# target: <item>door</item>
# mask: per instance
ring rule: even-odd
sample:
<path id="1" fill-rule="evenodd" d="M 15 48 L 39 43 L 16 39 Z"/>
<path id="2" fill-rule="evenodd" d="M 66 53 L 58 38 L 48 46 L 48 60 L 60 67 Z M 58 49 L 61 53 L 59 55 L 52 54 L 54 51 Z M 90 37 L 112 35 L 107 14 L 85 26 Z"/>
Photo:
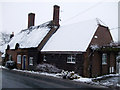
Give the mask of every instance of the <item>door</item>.
<path id="1" fill-rule="evenodd" d="M 22 69 L 26 69 L 26 55 L 23 55 L 22 60 Z"/>

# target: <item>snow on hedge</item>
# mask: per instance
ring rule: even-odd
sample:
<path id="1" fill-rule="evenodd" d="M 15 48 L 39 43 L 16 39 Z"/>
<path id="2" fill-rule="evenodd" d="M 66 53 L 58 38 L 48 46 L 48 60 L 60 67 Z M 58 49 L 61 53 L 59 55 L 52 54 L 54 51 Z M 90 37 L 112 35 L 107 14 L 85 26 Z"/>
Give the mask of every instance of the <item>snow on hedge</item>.
<path id="1" fill-rule="evenodd" d="M 61 72 L 61 69 L 59 69 L 55 66 L 50 64 L 44 63 L 42 64 L 38 64 L 36 68 L 37 71 L 45 72 L 52 73 L 57 73 Z"/>

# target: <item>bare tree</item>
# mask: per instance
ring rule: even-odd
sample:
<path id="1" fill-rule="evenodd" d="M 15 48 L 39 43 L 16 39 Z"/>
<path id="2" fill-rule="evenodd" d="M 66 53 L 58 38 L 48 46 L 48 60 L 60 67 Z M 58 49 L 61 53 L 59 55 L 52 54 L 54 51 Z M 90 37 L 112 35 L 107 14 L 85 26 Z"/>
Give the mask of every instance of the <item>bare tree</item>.
<path id="1" fill-rule="evenodd" d="M 4 33 L 1 32 L 0 35 L 0 46 L 10 42 L 10 34 Z"/>

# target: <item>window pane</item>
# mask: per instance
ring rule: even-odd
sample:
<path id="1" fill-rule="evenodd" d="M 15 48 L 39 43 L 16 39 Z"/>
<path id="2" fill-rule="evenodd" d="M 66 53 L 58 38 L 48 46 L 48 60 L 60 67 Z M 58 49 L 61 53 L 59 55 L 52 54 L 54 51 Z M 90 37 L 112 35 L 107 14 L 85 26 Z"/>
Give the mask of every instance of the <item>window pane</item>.
<path id="1" fill-rule="evenodd" d="M 68 56 L 67 59 L 67 63 L 75 63 L 75 57 L 71 55 L 72 56 Z"/>
<path id="2" fill-rule="evenodd" d="M 29 60 L 29 65 L 33 65 L 33 57 L 30 57 Z"/>
<path id="3" fill-rule="evenodd" d="M 43 61 L 46 61 L 46 56 L 44 54 Z"/>
<path id="4" fill-rule="evenodd" d="M 21 55 L 17 55 L 17 63 L 20 64 L 21 64 Z"/>
<path id="5" fill-rule="evenodd" d="M 9 60 L 12 60 L 12 56 L 10 54 L 9 56 Z"/>
<path id="6" fill-rule="evenodd" d="M 107 54 L 105 53 L 103 53 L 102 58 L 102 64 L 107 64 Z"/>

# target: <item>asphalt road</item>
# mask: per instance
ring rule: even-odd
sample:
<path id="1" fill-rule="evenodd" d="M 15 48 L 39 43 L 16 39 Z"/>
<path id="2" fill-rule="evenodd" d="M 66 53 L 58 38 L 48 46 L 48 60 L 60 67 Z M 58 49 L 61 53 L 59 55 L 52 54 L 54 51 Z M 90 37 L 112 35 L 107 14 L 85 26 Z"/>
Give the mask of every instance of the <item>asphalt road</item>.
<path id="1" fill-rule="evenodd" d="M 76 82 L 68 80 L 63 80 L 65 79 L 51 77 L 40 75 L 39 74 L 39 78 L 34 78 L 29 76 L 23 75 L 19 73 L 16 73 L 11 71 L 5 70 L 3 68 L 2 73 L 2 88 L 100 88 L 97 86 L 95 86 L 83 83 Z"/>

